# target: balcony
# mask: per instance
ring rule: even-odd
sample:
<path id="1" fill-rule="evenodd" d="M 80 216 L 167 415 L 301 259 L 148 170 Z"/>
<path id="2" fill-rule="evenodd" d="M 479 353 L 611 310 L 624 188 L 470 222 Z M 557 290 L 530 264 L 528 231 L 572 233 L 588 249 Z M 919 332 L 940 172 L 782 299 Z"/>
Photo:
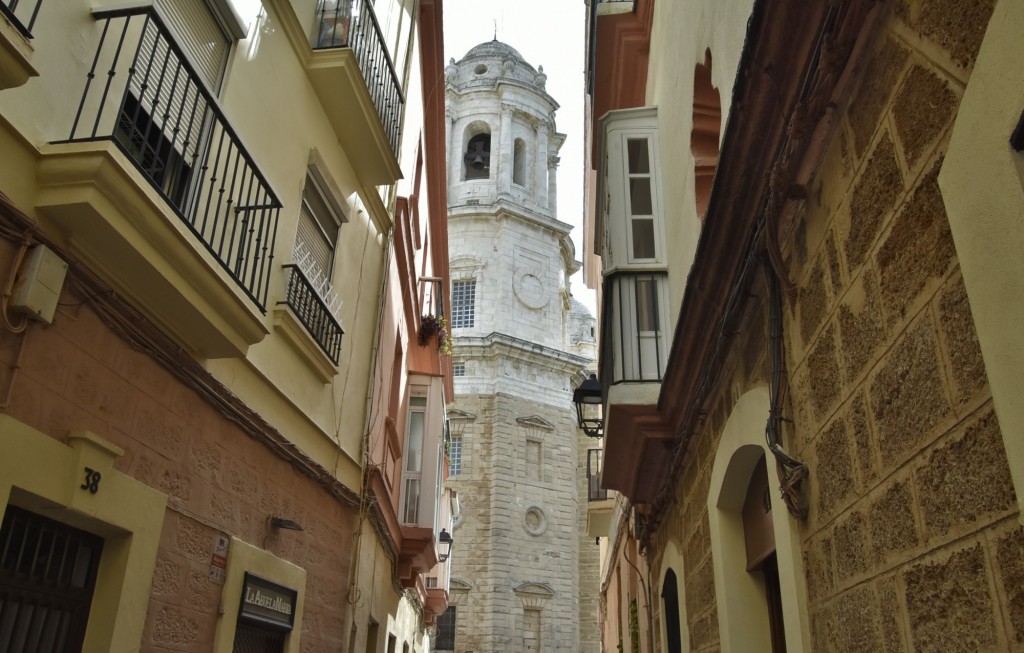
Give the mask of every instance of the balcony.
<path id="1" fill-rule="evenodd" d="M 27 82 L 29 78 L 38 75 L 30 60 L 32 53 L 30 42 L 34 25 L 42 4 L 42 0 L 0 0 L 0 90 L 20 86 Z"/>
<path id="2" fill-rule="evenodd" d="M 604 430 L 606 462 L 602 470 L 603 487 L 621 492 L 634 501 L 642 503 L 653 498 L 656 482 L 669 457 L 672 440 L 670 430 L 663 424 L 657 405 L 669 353 L 667 272 L 626 273 L 606 275 L 604 287 L 604 308 L 601 351 L 601 378 L 604 385 Z"/>
<path id="3" fill-rule="evenodd" d="M 306 33 L 289 0 L 263 0 L 279 20 L 315 91 L 342 146 L 353 160 L 353 167 L 362 184 L 368 186 L 392 184 L 402 176 L 398 160 L 400 129 L 404 105 L 401 80 L 395 70 L 370 0 L 319 0 L 314 18 L 313 34 Z"/>
<path id="4" fill-rule="evenodd" d="M 216 101 L 152 7 L 94 12 L 102 31 L 68 139 L 45 146 L 39 170 L 38 210 L 64 230 L 68 246 L 119 292 L 130 297 L 145 314 L 176 336 L 186 348 L 204 357 L 239 356 L 268 333 L 263 318 L 269 290 L 281 204 Z"/>
<path id="5" fill-rule="evenodd" d="M 288 276 L 284 300 L 278 302 L 279 306 L 287 307 L 290 316 L 301 325 L 305 332 L 319 348 L 319 353 L 331 362 L 326 365 L 320 364 L 316 366 L 328 380 L 336 374 L 344 332 L 339 322 L 320 293 L 300 266 L 295 263 L 282 266 Z M 295 333 L 286 330 L 286 336 L 294 342 L 297 338 Z M 286 324 L 288 320 L 279 320 L 278 324 Z M 315 352 L 304 352 L 311 355 Z M 314 359 L 320 356 L 309 356 Z"/>

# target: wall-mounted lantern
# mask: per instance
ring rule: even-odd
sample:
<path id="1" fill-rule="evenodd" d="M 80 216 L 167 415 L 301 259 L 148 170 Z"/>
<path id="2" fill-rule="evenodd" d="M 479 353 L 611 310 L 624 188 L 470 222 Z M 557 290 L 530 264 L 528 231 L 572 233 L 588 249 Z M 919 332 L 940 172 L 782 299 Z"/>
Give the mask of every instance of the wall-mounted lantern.
<path id="1" fill-rule="evenodd" d="M 453 542 L 452 536 L 443 527 L 438 537 L 441 548 L 439 555 L 439 562 L 445 562 L 449 559 Z"/>
<path id="2" fill-rule="evenodd" d="M 589 378 L 579 385 L 573 393 L 573 402 L 576 408 L 578 425 L 588 437 L 599 438 L 603 436 L 603 394 L 602 387 L 595 374 L 591 374 Z"/>

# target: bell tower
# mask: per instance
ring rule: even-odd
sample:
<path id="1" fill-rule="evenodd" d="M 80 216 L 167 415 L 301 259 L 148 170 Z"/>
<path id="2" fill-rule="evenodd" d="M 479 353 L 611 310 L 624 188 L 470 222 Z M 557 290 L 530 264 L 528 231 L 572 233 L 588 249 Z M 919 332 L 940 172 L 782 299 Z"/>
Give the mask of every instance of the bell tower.
<path id="1" fill-rule="evenodd" d="M 591 363 L 593 318 L 570 297 L 569 277 L 580 268 L 569 235 L 571 226 L 557 220 L 557 155 L 566 137 L 555 128 L 556 101 L 546 92 L 546 75 L 509 46 L 494 39 L 472 48 L 460 61 L 447 65 L 449 249 L 453 301 L 449 314 L 456 399 L 449 413 L 454 450 L 459 458 L 448 480 L 463 504 L 453 535 L 458 544 L 451 572 L 457 651 L 579 651 L 580 474 L 579 459 L 586 453 L 577 433 L 571 401 L 572 387 Z"/>

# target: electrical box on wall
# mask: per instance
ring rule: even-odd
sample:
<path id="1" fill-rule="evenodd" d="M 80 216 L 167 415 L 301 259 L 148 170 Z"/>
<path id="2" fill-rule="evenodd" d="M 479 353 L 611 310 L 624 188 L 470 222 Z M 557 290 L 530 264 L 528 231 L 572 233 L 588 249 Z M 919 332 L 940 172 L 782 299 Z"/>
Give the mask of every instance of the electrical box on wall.
<path id="1" fill-rule="evenodd" d="M 67 263 L 44 245 L 36 245 L 30 249 L 18 272 L 9 302 L 8 308 L 17 310 L 34 319 L 48 323 L 52 323 L 54 315 L 68 267 Z"/>

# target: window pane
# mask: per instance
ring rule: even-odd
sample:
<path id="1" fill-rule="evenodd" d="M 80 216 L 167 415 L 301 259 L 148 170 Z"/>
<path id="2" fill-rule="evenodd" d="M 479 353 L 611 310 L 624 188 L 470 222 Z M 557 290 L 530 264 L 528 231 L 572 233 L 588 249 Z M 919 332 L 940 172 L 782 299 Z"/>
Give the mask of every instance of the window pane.
<path id="1" fill-rule="evenodd" d="M 403 512 L 403 522 L 409 524 L 414 524 L 418 522 L 418 510 L 420 486 L 420 479 L 406 479 Z"/>
<path id="2" fill-rule="evenodd" d="M 474 326 L 475 304 L 475 280 L 453 281 L 452 294 L 452 309 L 451 324 L 452 328 L 468 328 Z"/>
<path id="3" fill-rule="evenodd" d="M 419 472 L 422 468 L 422 455 L 424 423 L 425 415 L 421 412 L 410 412 L 409 417 L 410 422 L 409 426 L 407 442 L 407 450 L 405 453 L 406 467 L 406 471 L 413 472 Z"/>
<path id="4" fill-rule="evenodd" d="M 628 172 L 631 174 L 648 174 L 650 170 L 649 164 L 648 143 L 647 139 L 627 139 L 628 157 Z"/>
<path id="5" fill-rule="evenodd" d="M 434 649 L 440 651 L 455 651 L 456 616 L 457 606 L 451 606 L 437 619 L 437 637 Z"/>
<path id="6" fill-rule="evenodd" d="M 633 257 L 637 259 L 652 259 L 656 257 L 655 250 L 654 225 L 653 219 L 633 219 L 632 222 Z"/>
<path id="7" fill-rule="evenodd" d="M 647 177 L 641 177 L 637 178 L 630 178 L 629 182 L 630 190 L 630 211 L 631 215 L 653 215 L 651 193 L 651 180 Z"/>
<path id="8" fill-rule="evenodd" d="M 638 330 L 651 332 L 659 330 L 658 320 L 657 285 L 655 279 L 638 279 L 636 283 L 637 299 L 637 308 Z"/>
<path id="9" fill-rule="evenodd" d="M 449 475 L 454 476 L 461 474 L 461 464 L 462 436 L 454 434 L 451 438 L 449 448 Z"/>

